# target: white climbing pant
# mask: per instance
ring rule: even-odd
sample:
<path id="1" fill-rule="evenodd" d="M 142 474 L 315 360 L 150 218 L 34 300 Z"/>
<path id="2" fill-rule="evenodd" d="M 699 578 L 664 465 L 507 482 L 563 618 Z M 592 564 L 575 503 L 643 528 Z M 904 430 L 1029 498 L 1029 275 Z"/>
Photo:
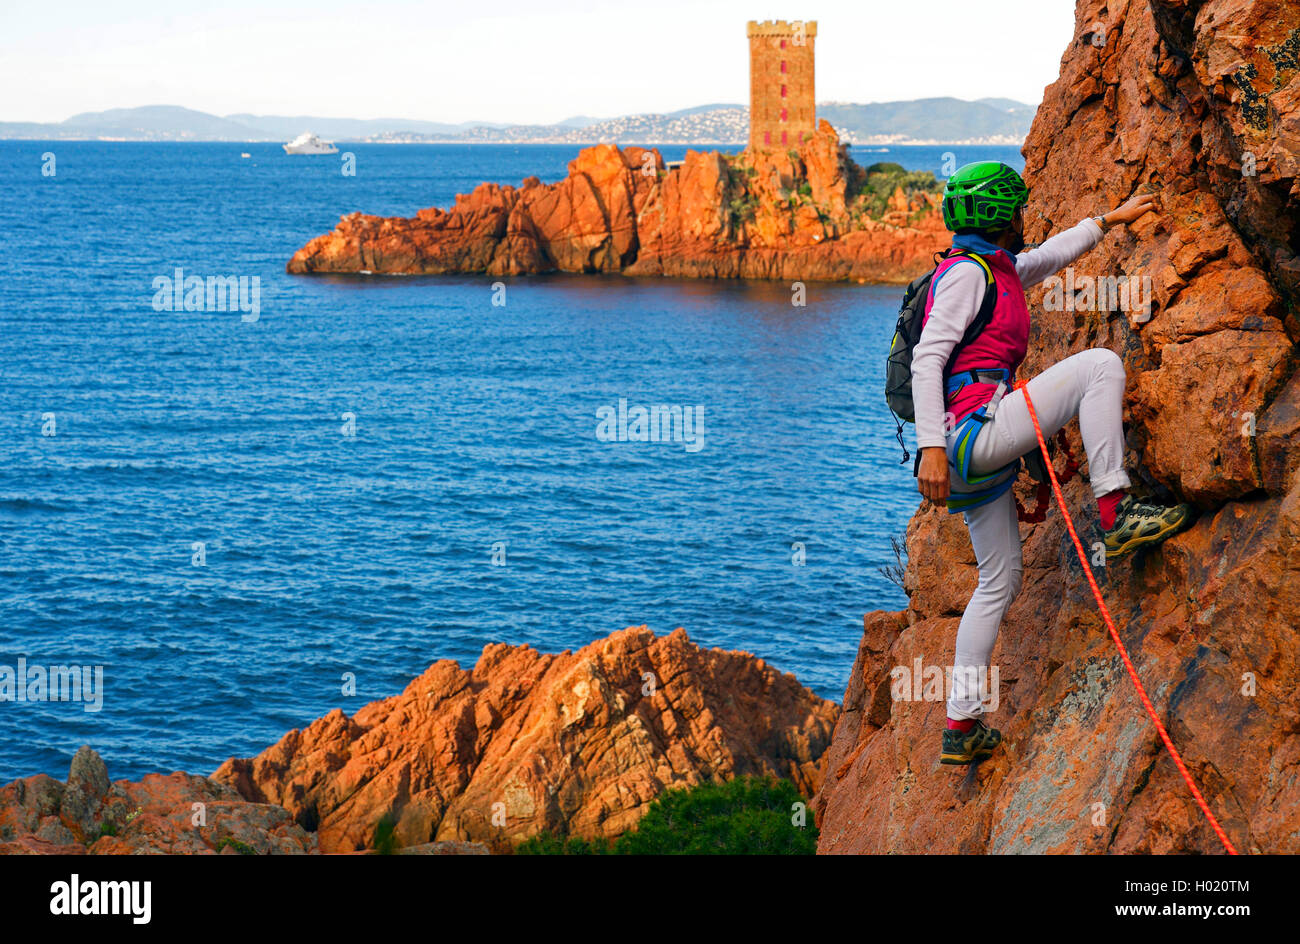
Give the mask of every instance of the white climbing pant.
<path id="1" fill-rule="evenodd" d="M 981 681 L 993 678 L 988 666 L 1002 619 L 1021 586 L 1023 568 L 1017 512 L 1011 490 L 994 501 L 963 513 L 978 566 L 978 584 L 963 614 L 957 634 L 952 685 L 947 708 L 948 717 L 958 719 L 977 718 L 981 712 L 981 701 L 992 693 L 980 691 Z M 1131 484 L 1123 466 L 1124 442 L 1121 416 L 1126 374 L 1122 359 L 1109 349 L 1097 348 L 1075 354 L 1052 366 L 1027 384 L 1044 438 L 1052 436 L 1077 414 L 1088 461 L 1092 492 L 1098 497 Z M 1039 446 L 1022 390 L 1007 392 L 974 441 L 970 468 L 972 474 L 988 474 Z"/>

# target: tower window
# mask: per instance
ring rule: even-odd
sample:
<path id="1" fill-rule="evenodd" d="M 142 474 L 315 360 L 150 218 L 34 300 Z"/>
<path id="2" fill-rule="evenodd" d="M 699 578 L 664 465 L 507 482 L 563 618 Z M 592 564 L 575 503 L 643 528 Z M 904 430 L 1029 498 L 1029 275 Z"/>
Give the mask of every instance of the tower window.
<path id="1" fill-rule="evenodd" d="M 787 121 L 788 115 L 786 107 L 780 110 L 780 121 L 784 122 Z"/>
<path id="2" fill-rule="evenodd" d="M 767 130 L 764 134 L 764 144 L 771 146 L 771 132 Z"/>
<path id="3" fill-rule="evenodd" d="M 782 98 L 787 97 L 787 85 L 782 84 L 780 93 Z"/>
<path id="4" fill-rule="evenodd" d="M 783 130 L 781 133 L 781 141 L 782 145 L 788 144 L 788 132 Z"/>
<path id="5" fill-rule="evenodd" d="M 787 73 L 787 63 L 785 60 L 781 60 L 780 65 L 780 72 L 783 74 Z"/>

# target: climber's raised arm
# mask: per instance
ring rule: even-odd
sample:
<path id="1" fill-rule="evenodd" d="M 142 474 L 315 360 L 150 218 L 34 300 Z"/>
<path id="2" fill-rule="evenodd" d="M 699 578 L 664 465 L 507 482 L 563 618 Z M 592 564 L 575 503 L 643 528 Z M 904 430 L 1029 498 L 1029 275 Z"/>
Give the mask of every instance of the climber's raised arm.
<path id="1" fill-rule="evenodd" d="M 1101 216 L 1085 219 L 1075 226 L 1054 235 L 1035 248 L 1020 252 L 1016 257 L 1016 269 L 1023 285 L 1029 288 L 1051 276 L 1097 245 L 1112 225 L 1130 223 L 1156 208 L 1155 195 L 1143 194 L 1129 200 L 1118 208 Z"/>

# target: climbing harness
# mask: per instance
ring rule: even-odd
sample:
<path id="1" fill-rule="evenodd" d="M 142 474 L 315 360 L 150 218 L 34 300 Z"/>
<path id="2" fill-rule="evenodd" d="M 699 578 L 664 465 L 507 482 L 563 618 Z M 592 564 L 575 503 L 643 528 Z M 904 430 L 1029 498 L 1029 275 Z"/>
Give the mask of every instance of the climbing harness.
<path id="1" fill-rule="evenodd" d="M 1018 463 L 1013 463 L 985 476 L 970 477 L 969 468 L 974 442 L 986 421 L 992 419 L 1005 392 L 1004 384 L 1010 372 L 1003 369 L 964 370 L 948 381 L 946 392 L 949 396 L 967 383 L 998 381 L 999 385 L 987 407 L 976 410 L 965 418 L 955 431 L 955 437 L 948 449 L 949 463 L 966 483 L 976 485 L 998 478 Z M 1028 512 L 1016 496 L 1017 519 L 1028 524 L 1044 521 L 1051 498 L 1051 488 L 1046 471 L 1037 451 L 1022 457 L 1031 475 L 1037 482 L 1034 509 Z M 947 501 L 950 513 L 968 510 L 996 499 L 1015 483 L 1015 475 L 984 490 L 956 493 Z M 1058 431 L 1056 441 L 1066 460 L 1059 480 L 1067 485 L 1079 471 L 1080 465 L 1073 454 L 1063 429 Z"/>
<path id="2" fill-rule="evenodd" d="M 1237 856 L 1237 851 L 1216 819 L 1194 781 L 1155 710 L 1120 637 L 1090 568 L 1081 542 L 1075 529 L 1049 456 L 1046 443 L 1024 380 L 1016 383 L 1016 389 L 1023 390 L 1026 403 L 1047 468 L 1053 490 L 1085 575 L 1113 640 L 1143 705 L 1157 732 L 1199 807 L 1228 853 Z"/>
<path id="3" fill-rule="evenodd" d="M 996 500 L 1014 485 L 1020 460 L 1016 460 L 988 474 L 971 476 L 970 465 L 974 442 L 987 421 L 993 418 L 1010 381 L 1011 373 L 1005 368 L 963 370 L 948 379 L 945 390 L 948 399 L 969 383 L 998 383 L 991 401 L 968 415 L 956 426 L 947 446 L 948 463 L 963 481 L 974 487 L 994 482 L 986 487 L 968 491 L 951 493 L 946 503 L 949 513 L 964 512 Z"/>

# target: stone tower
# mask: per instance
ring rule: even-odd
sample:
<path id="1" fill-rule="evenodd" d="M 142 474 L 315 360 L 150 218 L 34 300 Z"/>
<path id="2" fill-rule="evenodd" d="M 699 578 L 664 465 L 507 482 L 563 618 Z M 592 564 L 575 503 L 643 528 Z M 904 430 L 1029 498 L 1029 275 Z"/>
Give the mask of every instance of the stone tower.
<path id="1" fill-rule="evenodd" d="M 749 148 L 795 146 L 815 130 L 814 59 L 815 21 L 781 21 L 748 22 L 747 31 L 750 47 L 750 125 Z"/>

